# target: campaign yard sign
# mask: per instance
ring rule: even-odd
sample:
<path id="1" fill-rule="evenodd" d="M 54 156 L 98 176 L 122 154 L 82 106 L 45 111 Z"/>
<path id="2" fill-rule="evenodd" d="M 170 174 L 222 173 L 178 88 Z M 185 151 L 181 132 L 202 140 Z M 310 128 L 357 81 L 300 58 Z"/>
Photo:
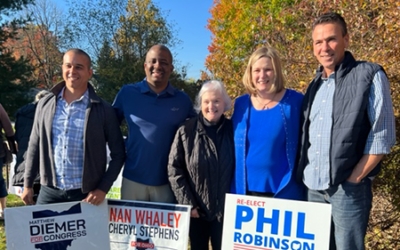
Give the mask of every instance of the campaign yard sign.
<path id="1" fill-rule="evenodd" d="M 328 250 L 329 246 L 331 219 L 331 205 L 326 204 L 288 200 L 272 198 L 227 194 L 226 198 L 223 231 L 222 249 L 227 250 L 248 250 L 252 249 L 263 250 Z"/>
<path id="2" fill-rule="evenodd" d="M 187 250 L 191 206 L 162 203 L 144 202 L 135 201 L 115 200 L 108 200 L 109 218 L 109 228 L 111 249 L 116 250 L 134 249 L 141 250 L 161 249 L 176 250 Z"/>
<path id="3" fill-rule="evenodd" d="M 109 235 L 107 229 L 108 224 L 107 201 L 98 206 L 95 206 L 85 202 L 73 202 L 12 208 L 7 208 L 5 212 L 5 218 L 7 250 L 34 250 L 38 249 L 43 250 L 71 250 L 110 249 Z"/>
<path id="4" fill-rule="evenodd" d="M 124 171 L 120 171 L 120 172 L 117 179 L 114 182 L 106 196 L 107 199 L 121 199 L 121 193 L 120 193 L 122 181 L 122 172 Z"/>

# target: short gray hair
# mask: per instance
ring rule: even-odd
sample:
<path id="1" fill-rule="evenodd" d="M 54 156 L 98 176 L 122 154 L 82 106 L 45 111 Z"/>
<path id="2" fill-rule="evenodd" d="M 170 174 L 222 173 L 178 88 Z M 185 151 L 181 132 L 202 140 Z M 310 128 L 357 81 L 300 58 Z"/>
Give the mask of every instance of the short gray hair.
<path id="1" fill-rule="evenodd" d="M 225 106 L 224 112 L 230 110 L 231 108 L 232 102 L 222 82 L 217 80 L 211 80 L 206 82 L 202 85 L 202 86 L 197 96 L 196 95 L 195 105 L 194 109 L 198 112 L 200 112 L 201 108 L 201 103 L 203 94 L 209 91 L 215 91 L 220 93 L 224 102 Z"/>

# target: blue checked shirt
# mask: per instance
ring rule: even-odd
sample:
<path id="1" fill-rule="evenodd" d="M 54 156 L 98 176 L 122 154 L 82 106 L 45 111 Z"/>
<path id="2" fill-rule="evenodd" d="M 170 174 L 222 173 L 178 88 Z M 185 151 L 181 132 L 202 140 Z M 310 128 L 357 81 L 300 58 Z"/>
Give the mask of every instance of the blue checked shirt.
<path id="1" fill-rule="evenodd" d="M 85 121 L 85 114 L 89 101 L 89 95 L 87 90 L 82 97 L 68 104 L 63 97 L 65 87 L 58 96 L 55 114 L 53 119 L 52 134 L 52 146 L 54 155 L 57 183 L 57 187 L 64 190 L 80 189 L 81 185 L 83 170 L 84 139 L 83 136 Z"/>
<path id="2" fill-rule="evenodd" d="M 333 73 L 327 78 L 322 78 L 320 87 L 317 92 L 311 108 L 310 115 L 309 141 L 311 145 L 307 153 L 309 162 L 304 171 L 304 182 L 308 188 L 315 190 L 325 190 L 329 188 L 330 172 L 330 156 L 329 152 L 331 141 L 332 124 L 333 96 L 335 89 L 335 73 Z M 394 119 L 393 106 L 390 95 L 389 83 L 385 74 L 381 70 L 375 75 L 371 86 L 367 111 L 369 120 L 372 127 L 367 139 L 367 142 L 364 150 L 364 154 L 386 154 L 390 153 L 390 149 L 395 143 L 395 123 Z"/>

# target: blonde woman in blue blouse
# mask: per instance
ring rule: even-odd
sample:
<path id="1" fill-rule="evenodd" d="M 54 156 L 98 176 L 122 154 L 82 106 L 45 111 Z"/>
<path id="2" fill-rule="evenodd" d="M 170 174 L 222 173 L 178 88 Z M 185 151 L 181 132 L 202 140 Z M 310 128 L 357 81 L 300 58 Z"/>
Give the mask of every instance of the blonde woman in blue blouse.
<path id="1" fill-rule="evenodd" d="M 236 166 L 234 178 L 233 192 L 238 194 L 303 200 L 304 196 L 303 185 L 295 182 L 295 166 L 300 117 L 300 111 L 303 95 L 293 90 L 285 88 L 285 82 L 282 72 L 281 61 L 276 50 L 269 47 L 264 47 L 255 51 L 250 58 L 243 79 L 243 83 L 248 93 L 236 99 L 232 118 L 234 129 L 234 135 L 236 162 Z"/>

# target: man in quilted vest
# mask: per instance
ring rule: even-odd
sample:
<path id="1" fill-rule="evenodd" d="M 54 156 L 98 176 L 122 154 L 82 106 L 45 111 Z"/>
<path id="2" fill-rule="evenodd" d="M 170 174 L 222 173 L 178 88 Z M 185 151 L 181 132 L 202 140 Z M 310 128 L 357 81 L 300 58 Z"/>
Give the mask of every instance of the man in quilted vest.
<path id="1" fill-rule="evenodd" d="M 395 142 L 395 131 L 393 107 L 391 99 L 388 79 L 382 67 L 376 64 L 358 61 L 346 49 L 349 45 L 349 37 L 345 21 L 338 13 L 327 13 L 320 16 L 314 21 L 312 33 L 314 54 L 321 65 L 314 79 L 310 84 L 304 97 L 302 109 L 302 131 L 299 153 L 299 166 L 297 174 L 298 180 L 304 182 L 308 189 L 307 196 L 308 201 L 327 203 L 332 205 L 332 223 L 330 249 L 349 250 L 360 250 L 365 249 L 364 242 L 372 201 L 371 181 L 380 169 L 379 164 L 383 156 L 389 153 Z"/>

